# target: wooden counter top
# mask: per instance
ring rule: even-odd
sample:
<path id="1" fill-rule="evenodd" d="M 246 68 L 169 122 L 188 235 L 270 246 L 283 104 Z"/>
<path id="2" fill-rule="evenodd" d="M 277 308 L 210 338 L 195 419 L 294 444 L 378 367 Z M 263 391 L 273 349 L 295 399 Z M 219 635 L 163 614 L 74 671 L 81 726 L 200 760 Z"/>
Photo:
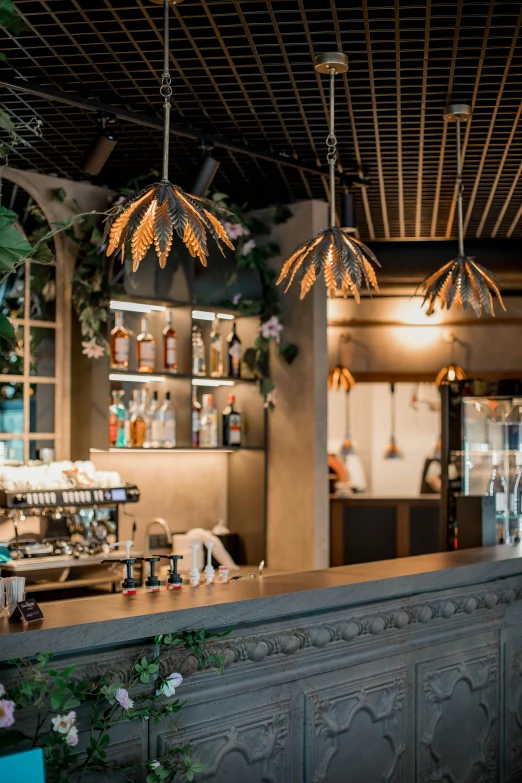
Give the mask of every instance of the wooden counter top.
<path id="1" fill-rule="evenodd" d="M 244 580 L 198 588 L 185 587 L 177 593 L 164 591 L 152 595 L 141 591 L 136 596 L 128 597 L 118 594 L 107 596 L 57 601 L 44 604 L 44 621 L 29 625 L 8 624 L 6 615 L 0 619 L 0 660 L 33 655 L 40 651 L 62 652 L 136 641 L 162 633 L 202 627 L 216 629 L 254 623 L 341 607 L 353 606 L 363 603 L 498 579 L 522 574 L 522 544 L 428 555 L 306 572 Z"/>

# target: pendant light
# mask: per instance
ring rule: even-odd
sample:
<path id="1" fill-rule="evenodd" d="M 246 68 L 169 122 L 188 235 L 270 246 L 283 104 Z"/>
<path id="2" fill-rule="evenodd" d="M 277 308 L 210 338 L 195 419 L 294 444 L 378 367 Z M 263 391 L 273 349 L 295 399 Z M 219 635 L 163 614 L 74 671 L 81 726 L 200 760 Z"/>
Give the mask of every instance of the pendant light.
<path id="1" fill-rule="evenodd" d="M 396 440 L 396 409 L 395 388 L 395 384 L 391 382 L 390 387 L 391 409 L 391 431 L 389 443 L 384 455 L 384 459 L 403 459 L 403 454 L 397 445 Z"/>
<path id="2" fill-rule="evenodd" d="M 154 242 L 161 268 L 165 267 L 171 248 L 174 232 L 180 237 L 193 257 L 198 257 L 205 267 L 208 254 L 207 230 L 223 253 L 222 242 L 230 248 L 234 248 L 220 221 L 211 213 L 210 209 L 226 212 L 220 205 L 206 199 L 185 193 L 180 187 L 171 183 L 168 178 L 170 130 L 170 114 L 172 89 L 169 68 L 169 0 L 163 0 L 164 16 L 164 58 L 161 93 L 164 99 L 163 158 L 161 181 L 147 187 L 107 217 L 104 240 L 109 237 L 107 256 L 111 255 L 116 250 L 120 251 L 123 263 L 126 243 L 130 242 L 134 272 Z"/>
<path id="3" fill-rule="evenodd" d="M 353 376 L 346 366 L 343 365 L 341 359 L 341 344 L 350 340 L 351 338 L 341 335 L 338 342 L 337 351 L 337 363 L 329 372 L 327 380 L 327 387 L 328 391 L 336 391 L 344 390 L 345 394 L 345 434 L 343 443 L 341 449 L 340 456 L 344 458 L 347 456 L 355 453 L 350 433 L 350 403 L 349 392 L 355 385 L 355 381 Z"/>
<path id="4" fill-rule="evenodd" d="M 451 344 L 450 361 L 447 366 L 443 367 L 436 376 L 435 382 L 437 387 L 439 387 L 443 384 L 451 383 L 457 381 L 465 380 L 467 377 L 466 373 L 463 368 L 456 363 L 455 356 L 455 346 L 458 344 L 465 348 L 467 347 L 466 343 L 462 342 L 455 333 L 450 332 L 445 340 Z"/>
<path id="5" fill-rule="evenodd" d="M 351 293 L 359 303 L 362 284 L 379 291 L 373 263 L 380 266 L 373 252 L 354 236 L 351 232 L 335 226 L 335 170 L 337 158 L 337 140 L 335 134 L 335 99 L 334 88 L 335 74 L 348 71 L 348 58 L 344 53 L 335 52 L 316 56 L 315 61 L 315 71 L 330 76 L 330 92 L 329 133 L 326 141 L 328 149 L 327 159 L 329 167 L 330 191 L 330 226 L 316 237 L 301 244 L 283 266 L 278 281 L 278 285 L 288 278 L 285 293 L 297 275 L 300 281 L 301 289 L 300 299 L 304 297 L 319 276 L 323 274 L 329 296 L 333 298 L 338 291 L 346 298 Z"/>
<path id="6" fill-rule="evenodd" d="M 444 121 L 456 123 L 457 169 L 456 183 L 457 187 L 458 246 L 458 255 L 432 275 L 426 278 L 422 285 L 424 293 L 424 303 L 428 302 L 427 315 L 433 314 L 437 301 L 442 309 L 445 307 L 449 310 L 452 305 L 466 309 L 471 306 L 479 318 L 483 308 L 488 314 L 495 316 L 493 294 L 498 298 L 501 306 L 505 310 L 496 276 L 490 271 L 476 262 L 474 257 L 465 256 L 463 234 L 463 209 L 462 200 L 463 192 L 461 150 L 461 122 L 471 120 L 471 106 L 464 104 L 449 104 L 444 111 Z"/>

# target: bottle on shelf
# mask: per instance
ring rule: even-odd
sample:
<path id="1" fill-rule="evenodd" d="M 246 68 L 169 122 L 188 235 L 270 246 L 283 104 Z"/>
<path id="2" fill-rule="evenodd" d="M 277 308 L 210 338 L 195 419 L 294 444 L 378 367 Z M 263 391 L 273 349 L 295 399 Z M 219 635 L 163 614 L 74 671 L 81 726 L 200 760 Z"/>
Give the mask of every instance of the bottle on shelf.
<path id="1" fill-rule="evenodd" d="M 125 447 L 125 426 L 126 412 L 122 400 L 124 393 L 122 390 L 112 391 L 112 403 L 109 409 L 109 440 L 111 448 L 121 448 Z"/>
<path id="2" fill-rule="evenodd" d="M 205 347 L 201 331 L 197 325 L 194 325 L 192 329 L 192 374 L 198 376 L 202 376 L 206 375 Z"/>
<path id="3" fill-rule="evenodd" d="M 162 332 L 163 338 L 163 365 L 165 371 L 175 373 L 178 371 L 177 355 L 177 334 L 173 327 L 173 319 L 171 310 L 166 312 L 166 324 Z"/>
<path id="4" fill-rule="evenodd" d="M 142 317 L 141 322 L 141 331 L 137 338 L 137 366 L 138 372 L 147 373 L 153 373 L 155 366 L 155 354 L 156 348 L 154 336 L 149 332 L 149 321 L 147 317 Z"/>
<path id="5" fill-rule="evenodd" d="M 228 397 L 228 403 L 222 414 L 222 440 L 223 446 L 240 447 L 242 444 L 242 418 L 241 414 L 235 407 L 235 396 L 231 393 Z"/>
<path id="6" fill-rule="evenodd" d="M 158 421 L 161 432 L 159 433 L 160 437 L 160 445 L 165 448 L 174 448 L 176 445 L 176 421 L 175 412 L 171 403 L 170 392 L 166 391 L 164 402 L 159 411 Z"/>
<path id="7" fill-rule="evenodd" d="M 154 391 L 149 405 L 146 412 L 146 433 L 144 445 L 145 448 L 157 447 L 159 446 L 159 442 L 157 438 L 157 427 L 159 407 L 158 392 Z"/>
<path id="8" fill-rule="evenodd" d="M 500 536 L 499 543 L 504 543 L 508 540 L 509 532 L 508 491 L 508 487 L 506 479 L 500 466 L 500 461 L 498 452 L 494 451 L 492 454 L 492 470 L 487 494 L 495 498 L 495 512 Z"/>
<path id="9" fill-rule="evenodd" d="M 200 441 L 199 445 L 203 448 L 214 448 L 218 446 L 218 432 L 217 411 L 214 406 L 212 394 L 204 394 L 202 399 L 201 420 Z"/>
<path id="10" fill-rule="evenodd" d="M 114 369 L 127 369 L 129 364 L 129 357 L 130 345 L 129 332 L 124 325 L 122 311 L 116 311 L 115 316 L 115 325 L 110 334 L 110 353 L 111 367 Z"/>
<path id="11" fill-rule="evenodd" d="M 201 421 L 201 411 L 202 407 L 197 398 L 197 393 L 196 388 L 193 388 L 192 403 L 192 447 L 195 448 L 199 447 L 200 443 Z"/>
<path id="12" fill-rule="evenodd" d="M 138 392 L 138 401 L 137 406 L 132 415 L 130 421 L 130 428 L 131 446 L 135 448 L 141 448 L 145 445 L 147 426 L 146 403 L 147 392 L 144 390 Z"/>
<path id="13" fill-rule="evenodd" d="M 132 447 L 132 442 L 130 428 L 130 424 L 133 414 L 137 411 L 139 404 L 139 393 L 138 389 L 134 389 L 132 394 L 132 398 L 129 402 L 128 408 L 126 412 L 125 425 L 125 447 Z"/>
<path id="14" fill-rule="evenodd" d="M 510 475 L 510 491 L 509 495 L 510 507 L 510 515 L 514 522 L 514 527 L 519 528 L 522 523 L 522 452 L 518 450 L 515 454 L 515 463 L 514 474 Z"/>
<path id="15" fill-rule="evenodd" d="M 224 369 L 223 354 L 223 338 L 219 330 L 219 321 L 216 317 L 213 322 L 212 330 L 210 336 L 210 375 L 213 377 L 222 377 Z"/>
<path id="16" fill-rule="evenodd" d="M 236 330 L 236 323 L 235 320 L 232 327 L 232 331 L 227 338 L 227 377 L 240 379 L 241 375 L 241 358 L 242 356 L 241 341 L 238 336 Z"/>

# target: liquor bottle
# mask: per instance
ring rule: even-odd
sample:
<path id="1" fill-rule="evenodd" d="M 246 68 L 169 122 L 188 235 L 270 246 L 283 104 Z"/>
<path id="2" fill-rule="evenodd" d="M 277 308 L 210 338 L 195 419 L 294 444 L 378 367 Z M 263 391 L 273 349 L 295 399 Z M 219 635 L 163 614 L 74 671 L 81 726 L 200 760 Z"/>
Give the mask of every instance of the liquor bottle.
<path id="1" fill-rule="evenodd" d="M 199 447 L 200 443 L 201 419 L 201 407 L 202 407 L 197 398 L 197 393 L 195 388 L 193 389 L 192 404 L 192 447 L 195 448 Z"/>
<path id="2" fill-rule="evenodd" d="M 216 317 L 213 322 L 212 330 L 210 336 L 210 375 L 213 377 L 219 377 L 223 376 L 224 363 L 223 362 L 223 338 L 219 330 L 219 321 Z"/>
<path id="3" fill-rule="evenodd" d="M 159 407 L 158 396 L 158 392 L 154 390 L 150 404 L 147 409 L 146 414 L 146 435 L 144 445 L 147 448 L 160 446 L 157 438 L 155 438 L 156 432 Z"/>
<path id="4" fill-rule="evenodd" d="M 241 346 L 241 342 L 236 332 L 236 322 L 233 323 L 232 331 L 227 338 L 227 376 L 233 378 L 241 378 L 241 359 L 242 353 Z"/>
<path id="5" fill-rule="evenodd" d="M 129 354 L 130 344 L 129 333 L 123 322 L 123 315 L 122 311 L 116 311 L 115 316 L 115 325 L 110 334 L 110 349 L 111 367 L 114 369 L 127 369 L 129 362 Z"/>
<path id="6" fill-rule="evenodd" d="M 130 424 L 130 434 L 132 447 L 139 448 L 143 447 L 145 442 L 147 426 L 146 405 L 146 391 L 144 390 L 139 393 L 139 402 L 131 417 Z"/>
<path id="7" fill-rule="evenodd" d="M 141 331 L 137 338 L 137 367 L 139 372 L 148 373 L 153 373 L 155 366 L 155 339 L 149 331 L 149 323 L 148 318 L 144 317 L 141 320 Z"/>
<path id="8" fill-rule="evenodd" d="M 228 397 L 228 403 L 222 414 L 222 440 L 223 446 L 240 447 L 242 444 L 242 420 L 241 413 L 234 408 L 235 396 L 231 393 Z"/>
<path id="9" fill-rule="evenodd" d="M 213 448 L 218 446 L 218 434 L 217 411 L 213 403 L 213 396 L 210 394 L 204 394 L 202 400 L 200 440 L 200 447 L 205 448 Z"/>
<path id="10" fill-rule="evenodd" d="M 161 436 L 160 445 L 166 448 L 174 448 L 176 444 L 176 421 L 175 412 L 172 406 L 170 396 L 170 392 L 166 392 L 164 402 L 159 411 L 159 417 L 158 417 L 161 428 Z"/>
<path id="11" fill-rule="evenodd" d="M 192 331 L 192 371 L 193 375 L 206 375 L 205 348 L 201 332 L 198 326 L 194 324 Z"/>
<path id="12" fill-rule="evenodd" d="M 166 325 L 162 332 L 163 338 L 163 354 L 164 370 L 166 371 L 175 373 L 178 369 L 177 358 L 177 334 L 173 327 L 172 316 L 172 312 L 167 310 L 166 319 Z"/>
<path id="13" fill-rule="evenodd" d="M 500 467 L 499 454 L 496 452 L 492 452 L 492 471 L 489 484 L 488 495 L 495 498 L 495 510 L 500 537 L 499 542 L 504 544 L 508 540 L 509 534 L 508 501 L 508 489 L 507 482 Z"/>
<path id="14" fill-rule="evenodd" d="M 132 416 L 139 406 L 138 389 L 134 389 L 133 392 L 132 398 L 129 402 L 128 408 L 126 412 L 125 425 L 125 447 L 132 447 L 132 441 L 130 431 L 130 423 Z"/>
<path id="15" fill-rule="evenodd" d="M 513 478 L 510 477 L 510 515 L 516 522 L 518 527 L 521 522 L 522 510 L 522 452 L 518 451 L 515 454 L 515 472 Z"/>
<path id="16" fill-rule="evenodd" d="M 112 391 L 112 403 L 109 409 L 109 440 L 111 448 L 123 448 L 125 445 L 125 424 L 126 412 L 122 400 L 124 394 L 124 390 Z"/>

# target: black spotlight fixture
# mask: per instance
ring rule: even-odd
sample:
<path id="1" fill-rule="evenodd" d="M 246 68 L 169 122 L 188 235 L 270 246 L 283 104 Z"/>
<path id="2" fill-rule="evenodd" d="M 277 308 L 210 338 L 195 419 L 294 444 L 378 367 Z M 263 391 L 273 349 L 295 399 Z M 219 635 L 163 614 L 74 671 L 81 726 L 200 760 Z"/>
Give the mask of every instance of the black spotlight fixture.
<path id="1" fill-rule="evenodd" d="M 349 189 L 348 183 L 343 176 L 341 183 L 340 212 L 341 228 L 350 233 L 356 233 L 354 202 L 354 198 Z"/>
<path id="2" fill-rule="evenodd" d="M 87 153 L 82 164 L 82 169 L 87 175 L 96 176 L 102 170 L 118 141 L 111 132 L 106 128 L 107 122 L 105 115 L 101 115 L 99 118 L 100 131 Z"/>
<path id="3" fill-rule="evenodd" d="M 193 195 L 200 197 L 204 197 L 210 187 L 220 165 L 220 162 L 218 161 L 205 151 L 205 147 L 203 146 L 204 157 L 201 167 L 193 185 L 192 190 Z"/>

